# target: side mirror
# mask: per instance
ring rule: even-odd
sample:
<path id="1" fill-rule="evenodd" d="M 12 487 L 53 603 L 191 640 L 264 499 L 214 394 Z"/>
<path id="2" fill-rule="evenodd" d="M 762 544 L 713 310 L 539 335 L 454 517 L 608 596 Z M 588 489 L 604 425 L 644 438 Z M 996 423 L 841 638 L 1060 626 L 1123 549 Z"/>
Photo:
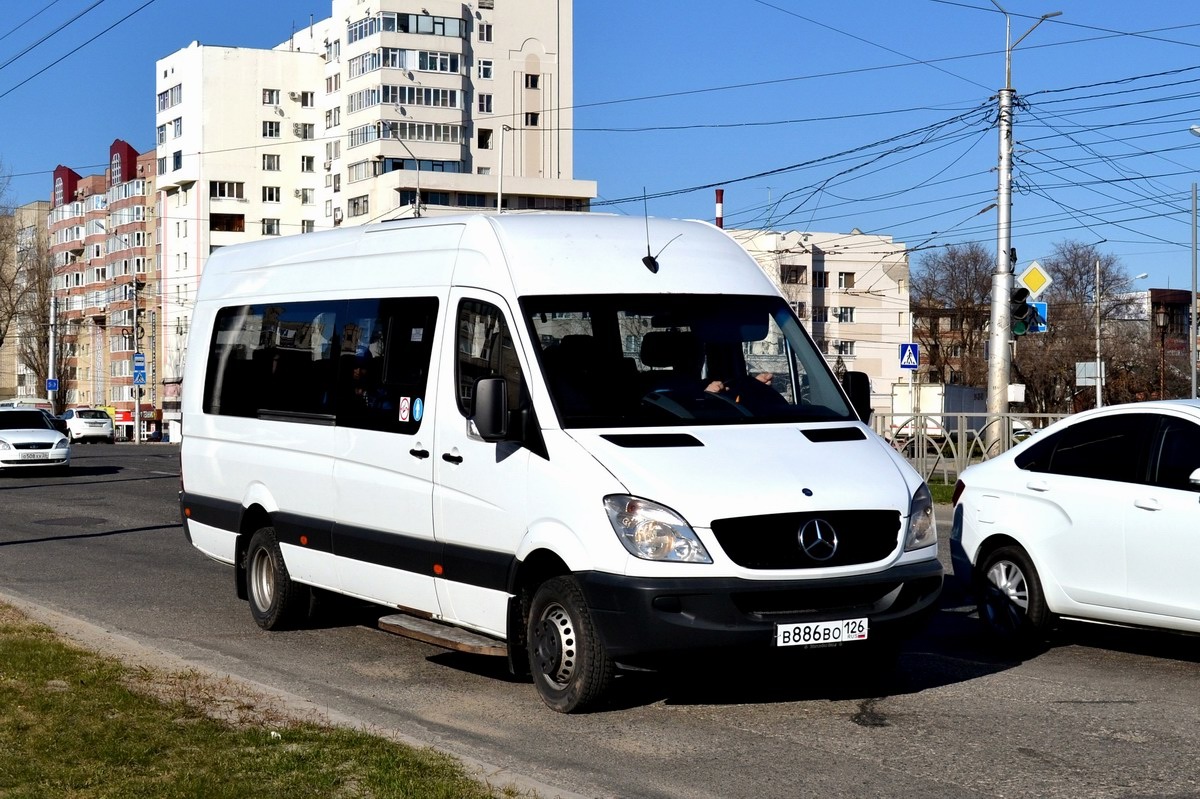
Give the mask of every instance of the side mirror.
<path id="1" fill-rule="evenodd" d="M 506 381 L 501 377 L 480 378 L 475 384 L 471 418 L 480 436 L 483 440 L 492 442 L 506 440 L 508 435 L 507 426 L 508 421 L 507 392 Z"/>
<path id="2" fill-rule="evenodd" d="M 848 396 L 852 406 L 863 423 L 869 423 L 872 412 L 870 379 L 865 372 L 847 371 L 842 380 L 842 385 Z"/>

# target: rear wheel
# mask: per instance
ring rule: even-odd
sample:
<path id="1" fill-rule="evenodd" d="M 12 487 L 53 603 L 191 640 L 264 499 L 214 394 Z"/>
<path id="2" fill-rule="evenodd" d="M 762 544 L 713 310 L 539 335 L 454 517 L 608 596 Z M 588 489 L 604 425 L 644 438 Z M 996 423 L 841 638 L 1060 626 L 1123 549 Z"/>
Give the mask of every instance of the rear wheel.
<path id="1" fill-rule="evenodd" d="M 253 534 L 246 555 L 246 591 L 252 615 L 257 625 L 266 630 L 278 630 L 297 626 L 307 611 L 310 596 L 309 589 L 292 581 L 286 567 L 273 527 L 262 527 Z"/>
<path id="2" fill-rule="evenodd" d="M 1019 653 L 1035 646 L 1044 639 L 1051 620 L 1037 572 L 1027 553 L 1021 547 L 1013 545 L 999 548 L 987 556 L 979 570 L 977 583 L 979 614 L 985 628 L 998 643 Z"/>
<path id="3" fill-rule="evenodd" d="M 531 672 L 539 695 L 545 704 L 557 712 L 570 713 L 585 710 L 605 692 L 616 668 L 597 636 L 581 590 L 573 577 L 561 576 L 547 581 L 538 588 L 531 603 L 527 625 L 527 642 Z"/>

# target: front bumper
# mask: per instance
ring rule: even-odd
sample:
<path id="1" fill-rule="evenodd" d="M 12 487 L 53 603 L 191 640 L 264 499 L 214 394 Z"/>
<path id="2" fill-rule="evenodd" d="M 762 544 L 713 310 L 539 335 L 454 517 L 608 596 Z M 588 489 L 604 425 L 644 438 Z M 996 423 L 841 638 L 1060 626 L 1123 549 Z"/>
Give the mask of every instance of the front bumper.
<path id="1" fill-rule="evenodd" d="M 735 578 L 636 578 L 596 572 L 578 574 L 598 635 L 613 658 L 675 654 L 683 651 L 740 647 L 772 647 L 777 625 L 867 617 L 872 634 L 903 633 L 922 624 L 934 609 L 942 587 L 943 570 L 939 560 L 931 559 L 871 574 L 832 578 L 760 582 Z"/>

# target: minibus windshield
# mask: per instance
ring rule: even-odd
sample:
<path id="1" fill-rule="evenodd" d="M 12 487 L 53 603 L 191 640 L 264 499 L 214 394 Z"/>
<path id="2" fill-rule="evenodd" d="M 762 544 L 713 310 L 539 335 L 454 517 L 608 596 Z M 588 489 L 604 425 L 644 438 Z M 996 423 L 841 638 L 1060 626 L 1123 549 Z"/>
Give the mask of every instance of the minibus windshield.
<path id="1" fill-rule="evenodd" d="M 848 421 L 857 419 L 824 359 L 781 297 L 752 295 L 655 294 L 527 296 L 520 301 L 562 427 L 628 427 L 771 423 L 805 421 Z"/>

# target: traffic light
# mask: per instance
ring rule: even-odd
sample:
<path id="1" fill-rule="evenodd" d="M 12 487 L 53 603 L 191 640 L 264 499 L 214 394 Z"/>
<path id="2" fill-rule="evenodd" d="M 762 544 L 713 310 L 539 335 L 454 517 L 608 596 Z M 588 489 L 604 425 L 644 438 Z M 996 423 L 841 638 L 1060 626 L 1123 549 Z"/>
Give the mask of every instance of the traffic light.
<path id="1" fill-rule="evenodd" d="M 1016 287 L 1011 291 L 1009 304 L 1010 312 L 1010 321 L 1011 331 L 1014 336 L 1020 336 L 1026 334 L 1033 325 L 1035 318 L 1034 308 L 1028 301 L 1031 292 L 1025 287 Z"/>

